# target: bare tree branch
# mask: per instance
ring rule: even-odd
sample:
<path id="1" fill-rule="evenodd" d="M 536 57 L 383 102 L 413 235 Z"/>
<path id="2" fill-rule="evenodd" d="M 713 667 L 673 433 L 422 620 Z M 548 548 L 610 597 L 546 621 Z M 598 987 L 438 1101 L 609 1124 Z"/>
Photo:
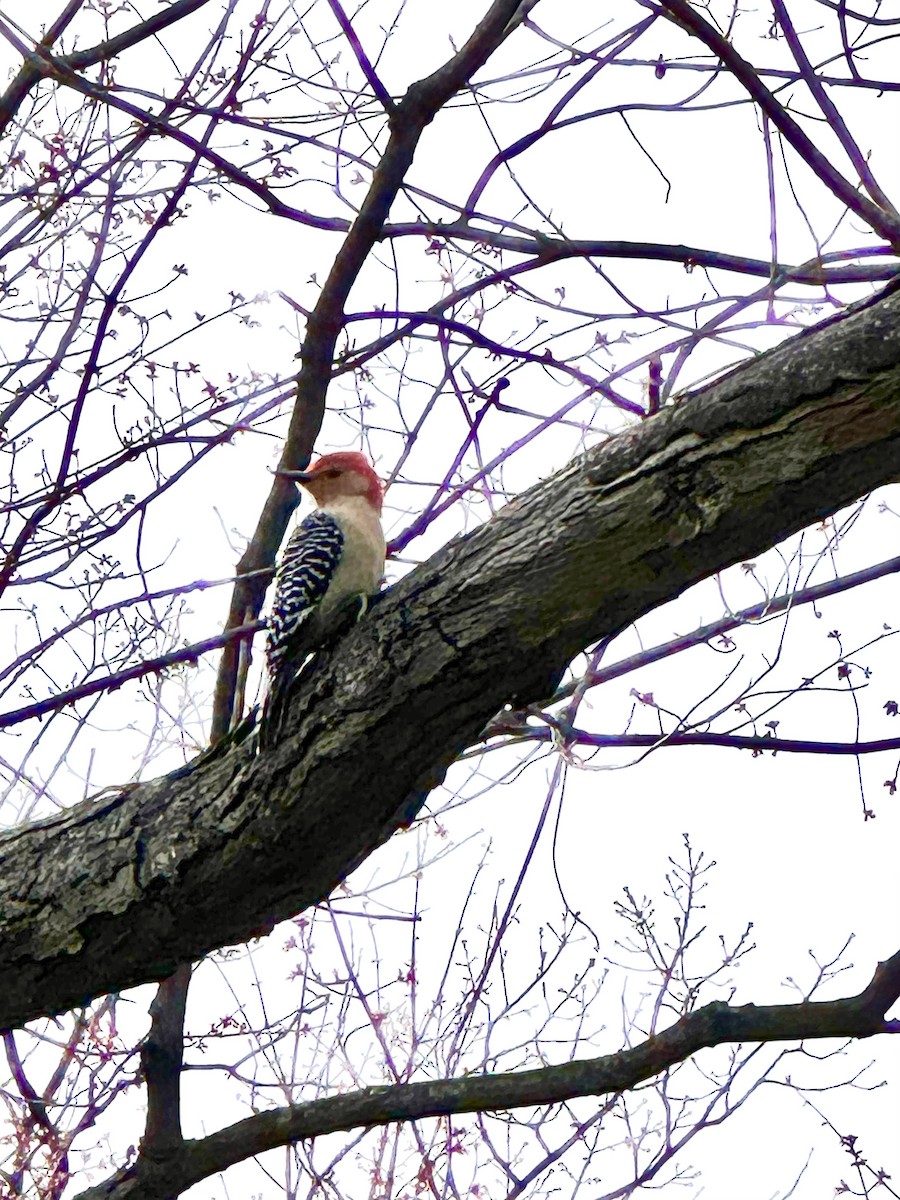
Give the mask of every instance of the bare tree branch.
<path id="1" fill-rule="evenodd" d="M 708 623 L 690 632 L 612 663 L 602 665 L 588 675 L 587 684 L 591 686 L 619 678 L 639 668 L 665 659 L 686 649 L 707 643 L 745 625 L 761 621 L 801 606 L 852 590 L 865 584 L 900 572 L 900 555 L 844 576 L 769 599 L 733 614 Z M 565 683 L 546 703 L 555 703 L 574 694 L 577 684 Z"/>
<path id="2" fill-rule="evenodd" d="M 342 328 L 345 302 L 363 264 L 378 239 L 411 164 L 422 133 L 447 101 L 470 79 L 502 41 L 506 25 L 517 8 L 516 0 L 495 0 L 465 45 L 439 70 L 412 85 L 389 115 L 390 138 L 373 176 L 366 198 L 336 257 L 306 327 L 295 406 L 280 463 L 281 468 L 302 469 L 309 460 L 323 418 L 326 393 L 331 379 L 337 339 Z M 277 475 L 254 534 L 236 572 L 242 574 L 272 565 L 296 502 L 295 487 Z M 211 736 L 214 742 L 223 736 L 231 724 L 238 663 L 237 646 L 231 645 L 223 653 L 216 688 Z M 260 613 L 266 588 L 252 581 L 235 585 L 225 629 L 233 627 Z"/>
<path id="3" fill-rule="evenodd" d="M 156 996 L 150 1006 L 151 1028 L 142 1047 L 141 1060 L 147 1091 L 147 1115 L 141 1153 L 146 1156 L 163 1156 L 184 1144 L 181 1133 L 181 1074 L 183 1062 L 183 1031 L 187 994 L 191 978 L 190 964 L 184 964 L 159 985 Z"/>
<path id="4" fill-rule="evenodd" d="M 900 738 L 888 738 L 865 742 L 844 743 L 805 739 L 790 739 L 763 735 L 753 736 L 722 733 L 693 732 L 650 734 L 603 734 L 591 733 L 555 722 L 553 726 L 526 726 L 522 723 L 510 722 L 505 726 L 502 717 L 488 727 L 486 736 L 512 735 L 510 740 L 555 743 L 566 747 L 655 749 L 661 747 L 708 746 L 732 749 L 750 750 L 756 753 L 776 753 L 815 754 L 833 756 L 852 756 L 900 750 Z"/>
<path id="5" fill-rule="evenodd" d="M 850 210 L 858 214 L 875 230 L 895 247 L 900 246 L 900 219 L 892 206 L 885 208 L 862 195 L 837 169 L 763 83 L 753 67 L 714 26 L 685 0 L 659 0 L 659 6 L 674 22 L 699 39 L 716 54 L 802 158 Z M 641 0 L 656 8 L 655 0 Z"/>
<path id="6" fill-rule="evenodd" d="M 57 711 L 91 695 L 116 690 L 124 684 L 182 663 L 195 664 L 200 657 L 233 641 L 247 641 L 264 626 L 259 622 L 255 621 L 249 624 L 238 626 L 226 632 L 156 657 L 139 662 L 128 668 L 87 682 L 30 704 L 0 715 L 0 729 L 9 728 L 28 720 L 42 717 L 48 713 Z"/>
<path id="7" fill-rule="evenodd" d="M 619 240 L 557 238 L 548 236 L 533 237 L 481 229 L 466 221 L 430 224 L 425 222 L 389 223 L 383 229 L 382 240 L 407 236 L 422 236 L 473 243 L 536 257 L 541 265 L 576 257 L 636 259 L 684 264 L 687 268 L 702 267 L 726 270 L 771 280 L 775 283 L 792 282 L 820 286 L 827 283 L 889 281 L 899 272 L 890 245 L 866 247 L 864 252 L 867 257 L 882 256 L 892 261 L 868 266 L 856 262 L 852 266 L 828 265 L 846 258 L 844 254 L 827 254 L 813 261 L 794 265 L 721 252 L 693 246 Z"/>
<path id="8" fill-rule="evenodd" d="M 174 0 L 170 4 L 139 24 L 89 49 L 58 57 L 53 61 L 66 69 L 78 71 L 101 62 L 106 62 L 123 51 L 159 33 L 205 5 L 209 0 Z M 47 51 L 64 31 L 84 0 L 74 0 L 67 7 L 33 51 L 15 38 L 16 44 L 24 60 L 18 72 L 0 98 L 0 135 L 4 132 L 27 94 L 47 73 Z M 11 31 L 7 30 L 10 40 L 14 40 Z"/>
<path id="9" fill-rule="evenodd" d="M 290 1142 L 334 1132 L 464 1112 L 487 1112 L 560 1103 L 580 1097 L 596 1097 L 629 1090 L 706 1048 L 729 1043 L 867 1037 L 886 1032 L 900 1033 L 900 1021 L 885 1021 L 885 1014 L 900 996 L 900 951 L 878 966 L 869 985 L 858 995 L 837 1000 L 780 1005 L 731 1007 L 723 1002 L 711 1002 L 635 1047 L 598 1058 L 520 1072 L 490 1074 L 366 1089 L 258 1114 L 207 1137 L 183 1144 L 167 1161 L 141 1159 L 101 1185 L 82 1193 L 78 1200 L 163 1200 L 242 1160 Z"/>

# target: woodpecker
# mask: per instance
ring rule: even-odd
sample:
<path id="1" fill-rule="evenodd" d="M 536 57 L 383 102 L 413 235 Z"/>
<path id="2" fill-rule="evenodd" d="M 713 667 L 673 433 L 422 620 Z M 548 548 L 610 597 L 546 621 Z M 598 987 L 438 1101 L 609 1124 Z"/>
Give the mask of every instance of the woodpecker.
<path id="1" fill-rule="evenodd" d="M 326 621 L 352 597 L 360 597 L 362 612 L 369 596 L 378 591 L 384 571 L 386 548 L 380 517 L 383 499 L 382 483 L 363 453 L 338 452 L 321 456 L 308 471 L 282 471 L 278 473 L 299 483 L 314 497 L 318 508 L 296 526 L 287 544 L 276 573 L 275 590 L 267 637 L 266 654 L 269 682 L 269 713 L 274 701 L 308 654 L 320 646 L 327 632 Z"/>

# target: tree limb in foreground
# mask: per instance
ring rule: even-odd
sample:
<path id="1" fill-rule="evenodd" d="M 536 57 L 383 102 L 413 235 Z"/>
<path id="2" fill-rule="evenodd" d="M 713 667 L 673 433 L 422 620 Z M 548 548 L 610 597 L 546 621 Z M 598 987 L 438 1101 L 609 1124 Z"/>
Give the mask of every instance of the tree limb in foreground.
<path id="1" fill-rule="evenodd" d="M 895 288 L 843 315 L 805 332 L 592 451 L 517 499 L 476 532 L 452 542 L 395 586 L 295 690 L 280 743 L 259 755 L 251 738 L 167 776 L 80 804 L 50 820 L 5 834 L 0 843 L 0 1028 L 84 1003 L 92 996 L 158 978 L 217 947 L 251 938 L 323 898 L 415 812 L 458 754 L 505 704 L 522 706 L 550 695 L 572 657 L 588 644 L 616 632 L 707 575 L 752 556 L 900 473 L 900 290 Z"/>
<path id="2" fill-rule="evenodd" d="M 882 1032 L 900 1032 L 900 1021 L 885 1021 L 884 1014 L 900 996 L 900 951 L 878 966 L 869 985 L 856 996 L 836 1000 L 777 1005 L 731 1007 L 723 1002 L 709 1003 L 639 1045 L 611 1055 L 532 1070 L 377 1087 L 259 1113 L 204 1138 L 183 1143 L 168 1158 L 141 1158 L 99 1186 L 82 1193 L 78 1200 L 166 1200 L 219 1171 L 252 1156 L 296 1140 L 364 1127 L 466 1112 L 486 1112 L 559 1103 L 581 1097 L 624 1092 L 683 1061 L 700 1050 L 725 1043 L 788 1041 L 823 1038 L 867 1037 Z"/>

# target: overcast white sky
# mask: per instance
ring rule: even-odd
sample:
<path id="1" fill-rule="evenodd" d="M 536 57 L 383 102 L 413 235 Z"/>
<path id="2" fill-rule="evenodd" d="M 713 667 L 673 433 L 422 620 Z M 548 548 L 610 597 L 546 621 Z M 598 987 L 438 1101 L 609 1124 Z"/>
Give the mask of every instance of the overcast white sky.
<path id="1" fill-rule="evenodd" d="M 862 780 L 878 817 L 863 822 L 856 760 L 671 748 L 622 769 L 639 755 L 619 753 L 568 771 L 560 818 L 545 830 L 523 892 L 510 954 L 531 963 L 540 923 L 561 921 L 563 899 L 600 938 L 599 960 L 616 957 L 614 905 L 624 887 L 659 896 L 670 856 L 680 856 L 683 832 L 716 863 L 706 898 L 712 955 L 718 933 L 731 940 L 751 920 L 757 948 L 734 973 L 735 1001 L 769 1003 L 793 999 L 789 976 L 803 989 L 816 973 L 810 952 L 824 962 L 853 934 L 844 972 L 823 996 L 856 992 L 870 977 L 876 961 L 896 950 L 900 813 L 882 785 L 895 769 L 891 755 L 861 760 Z M 673 185 L 671 193 L 621 123 L 579 125 L 552 138 L 515 164 L 521 188 L 539 194 L 571 236 L 670 241 L 766 257 L 769 243 L 762 142 L 750 107 L 635 125 Z M 339 244 L 338 236 L 288 225 L 225 196 L 164 233 L 158 263 L 190 261 L 190 279 L 170 303 L 175 313 L 217 303 L 232 289 L 258 299 L 256 329 L 215 324 L 176 352 L 220 372 L 290 374 L 297 345 L 296 317 L 280 291 L 308 306 Z M 492 849 L 475 891 L 473 929 L 489 919 L 496 888 L 505 903 L 541 807 L 554 763 L 548 756 L 440 819 L 458 850 L 427 870 L 419 948 L 423 990 L 433 985 L 484 846 Z M 163 500 L 146 532 L 148 551 L 167 563 L 155 582 L 227 577 L 255 524 L 279 450 L 277 426 L 269 437 L 247 437 L 190 476 L 190 484 Z M 703 1136 L 688 1157 L 704 1170 L 686 1194 L 756 1200 L 785 1194 L 806 1161 L 818 1120 L 783 1089 L 772 1086 L 757 1093 L 742 1116 Z M 739 632 L 728 668 L 744 657 L 729 685 L 704 702 L 722 680 L 724 657 L 704 646 L 592 692 L 581 717 L 596 732 L 621 732 L 638 690 L 679 713 L 703 702 L 708 713 L 778 654 L 781 622 Z M 850 650 L 900 622 L 900 582 L 890 579 L 793 614 L 779 666 L 761 687 L 791 688 L 835 659 L 834 629 Z M 791 1064 L 795 1077 L 818 1084 L 874 1061 L 867 1080 L 890 1079 L 890 1090 L 829 1092 L 817 1098 L 842 1131 L 860 1134 L 873 1162 L 900 1178 L 896 1138 L 900 1050 L 885 1038 L 850 1047 L 841 1062 Z M 862 739 L 897 733 L 883 703 L 900 697 L 897 638 L 856 656 L 872 674 L 854 700 L 831 672 L 832 692 L 790 702 L 775 713 L 784 736 L 854 740 L 858 700 Z M 491 151 L 479 114 L 457 111 L 436 121 L 416 159 L 413 180 L 433 192 L 465 197 Z M 759 584 L 737 566 L 719 587 L 708 581 L 623 635 L 606 655 L 609 662 L 722 614 L 760 599 Z M 484 3 L 439 6 L 421 0 L 408 6 L 406 26 L 385 60 L 384 79 L 396 91 L 446 57 L 451 21 L 458 39 Z M 140 717 L 139 692 L 127 688 L 53 789 L 60 798 L 81 799 L 89 762 L 96 787 L 130 777 L 139 730 L 114 742 L 110 732 Z M 392 533 L 425 501 L 459 435 L 456 416 L 431 424 L 400 484 L 388 493 L 387 522 Z M 879 510 L 876 497 L 814 582 L 896 554 L 898 517 Z M 246 1095 L 226 1075 L 199 1072 L 188 1076 L 188 1135 L 246 1114 Z M 580 445 L 579 433 L 565 429 L 515 460 L 504 478 L 511 491 L 558 468 Z M 615 279 L 650 306 L 693 286 L 678 266 L 616 265 Z M 883 184 L 898 194 L 897 98 L 884 98 L 882 128 L 858 101 Z M 275 1011 L 289 1011 L 293 994 L 283 948 L 291 930 L 280 928 L 253 951 Z M 279 1193 L 279 1187 L 249 1164 L 189 1192 L 194 1200 Z M 820 1144 L 795 1195 L 826 1197 L 847 1167 L 836 1143 Z M 516 751 L 487 755 L 480 778 L 460 764 L 431 803 L 475 792 L 512 768 Z M 192 639 L 210 635 L 224 619 L 227 591 L 217 590 L 193 599 L 183 632 Z M 801 262 L 814 253 L 800 212 L 785 203 L 779 234 L 781 260 Z M 211 966 L 192 996 L 188 1028 L 202 1029 L 226 1001 Z M 622 989 L 614 974 L 591 1019 L 618 1046 Z M 413 831 L 394 840 L 360 870 L 365 881 L 389 872 L 423 834 Z M 483 506 L 449 516 L 409 555 L 421 558 L 462 526 L 486 518 Z M 574 265 L 555 274 L 571 306 L 595 304 L 590 273 Z M 617 67 L 591 93 L 591 106 L 623 101 L 641 82 Z M 383 972 L 400 971 L 408 953 L 408 933 L 379 932 Z M 735 345 L 700 355 L 682 385 L 747 353 Z M 0 10 L 31 29 L 59 6 L 20 1 Z M 502 144 L 521 132 L 519 111 L 490 110 L 493 131 Z M 756 574 L 775 585 L 796 544 L 760 559 Z M 437 264 L 430 279 L 412 272 L 403 303 L 432 301 Z M 389 472 L 400 448 L 396 435 L 374 436 L 381 471 Z M 359 286 L 360 307 L 369 307 L 387 273 L 372 266 Z M 353 429 L 333 414 L 324 429 L 322 447 L 345 444 Z M 545 2 L 561 30 L 581 17 L 582 4 Z M 516 201 L 507 183 L 499 181 L 483 202 L 496 212 Z M 528 403 L 535 376 L 519 374 L 508 395 Z M 811 531 L 803 545 L 810 561 L 823 545 L 823 533 Z M 149 776 L 180 761 L 175 748 L 154 761 Z M 135 1136 L 112 1110 L 112 1140 Z M 603 1166 L 597 1196 L 616 1185 L 615 1170 Z M 659 86 L 680 95 L 684 85 L 673 70 Z M 391 891 L 391 902 L 409 904 L 408 880 Z M 507 424 L 485 432 L 499 446 L 510 437 Z M 667 46 L 661 36 L 639 52 L 653 58 Z M 320 211 L 341 211 L 323 186 Z M 900 512 L 900 492 L 888 488 L 882 498 Z M 208 671 L 189 687 L 202 694 L 211 680 Z M 642 983 L 632 980 L 626 998 L 636 1004 Z M 641 710 L 633 727 L 644 731 L 652 714 Z M 0 75 L 14 60 L 0 44 Z M 770 44 L 771 62 L 785 56 L 781 43 Z M 757 337 L 762 347 L 787 331 Z M 830 213 L 815 213 L 824 229 Z"/>

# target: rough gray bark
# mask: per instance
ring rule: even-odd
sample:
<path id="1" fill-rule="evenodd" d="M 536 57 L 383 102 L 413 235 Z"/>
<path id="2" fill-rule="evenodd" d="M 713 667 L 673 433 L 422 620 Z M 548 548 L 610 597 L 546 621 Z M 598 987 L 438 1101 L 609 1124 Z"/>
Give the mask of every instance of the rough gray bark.
<path id="1" fill-rule="evenodd" d="M 158 978 L 217 946 L 245 940 L 322 898 L 410 815 L 453 760 L 501 707 L 545 698 L 574 654 L 728 564 L 747 558 L 900 473 L 900 295 L 894 291 L 787 343 L 595 450 L 513 502 L 482 529 L 452 543 L 396 586 L 297 690 L 280 744 L 258 756 L 246 741 L 189 769 L 74 808 L 51 821 L 9 833 L 0 842 L 0 1028 L 77 1005 L 94 995 Z"/>

